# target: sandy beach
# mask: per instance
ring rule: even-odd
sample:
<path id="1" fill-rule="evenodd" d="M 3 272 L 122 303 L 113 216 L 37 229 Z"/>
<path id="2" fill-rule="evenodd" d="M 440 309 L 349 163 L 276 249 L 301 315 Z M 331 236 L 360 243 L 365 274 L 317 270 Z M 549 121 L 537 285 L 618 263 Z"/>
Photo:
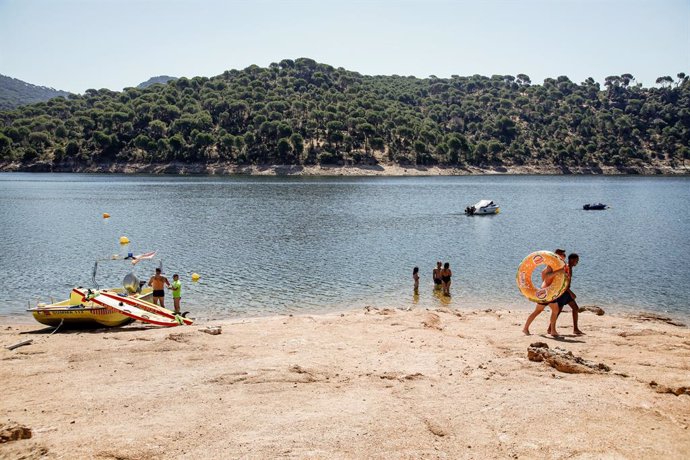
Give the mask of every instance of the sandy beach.
<path id="1" fill-rule="evenodd" d="M 0 443 L 1 458 L 85 458 L 108 459 L 198 458 L 649 458 L 680 459 L 690 456 L 690 329 L 645 316 L 580 315 L 584 336 L 573 336 L 569 311 L 559 321 L 561 340 L 546 336 L 547 313 L 533 323 L 531 337 L 521 333 L 527 310 L 412 310 L 367 308 L 323 315 L 281 316 L 207 323 L 169 329 L 133 325 L 118 329 L 51 333 L 39 324 L 4 325 L 0 333 L 3 391 L 0 439 L 31 432 L 31 438 Z M 547 355 L 545 362 L 528 359 L 528 348 L 539 341 L 548 345 L 531 348 L 531 357 Z M 4 347 L 30 339 L 33 343 L 10 351 Z M 213 335 L 201 331 L 209 326 L 220 326 L 221 334 Z"/>

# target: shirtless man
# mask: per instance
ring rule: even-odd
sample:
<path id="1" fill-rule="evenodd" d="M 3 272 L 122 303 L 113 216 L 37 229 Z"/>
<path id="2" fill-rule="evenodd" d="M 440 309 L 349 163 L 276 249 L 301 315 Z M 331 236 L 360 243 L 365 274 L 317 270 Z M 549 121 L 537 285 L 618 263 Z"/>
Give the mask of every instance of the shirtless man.
<path id="1" fill-rule="evenodd" d="M 442 268 L 442 262 L 438 261 L 436 266 L 437 267 L 433 269 L 432 276 L 434 284 L 434 289 L 436 290 L 441 289 L 442 285 L 442 274 L 441 276 Z"/>
<path id="2" fill-rule="evenodd" d="M 165 308 L 164 301 L 164 297 L 165 293 L 164 288 L 167 285 L 169 288 L 171 286 L 167 278 L 161 275 L 161 269 L 156 267 L 155 271 L 155 275 L 151 277 L 148 283 L 153 289 L 152 298 L 153 296 L 153 303 Z"/>
<path id="3" fill-rule="evenodd" d="M 544 309 L 548 305 L 551 311 L 551 315 L 548 333 L 555 337 L 559 337 L 555 327 L 557 318 L 560 311 L 558 301 L 560 297 L 549 303 L 538 303 L 535 308 L 535 309 L 529 316 L 522 331 L 526 335 L 531 335 L 529 331 L 529 327 L 533 321 Z M 566 271 L 566 267 L 556 270 L 551 269 L 548 265 L 542 272 L 541 275 L 543 282 L 541 287 L 543 288 L 549 286 L 558 272 Z M 557 249 L 554 251 L 564 262 L 566 257 L 566 252 L 562 249 Z"/>
<path id="4" fill-rule="evenodd" d="M 568 266 L 570 267 L 569 276 L 570 277 L 569 286 L 565 293 L 556 300 L 559 305 L 559 316 L 562 311 L 564 306 L 568 305 L 571 308 L 573 320 L 573 333 L 576 335 L 584 335 L 584 333 L 578 329 L 578 319 L 579 307 L 575 301 L 576 295 L 571 291 L 570 286 L 572 279 L 572 270 L 579 262 L 579 254 L 571 253 L 568 257 Z"/>

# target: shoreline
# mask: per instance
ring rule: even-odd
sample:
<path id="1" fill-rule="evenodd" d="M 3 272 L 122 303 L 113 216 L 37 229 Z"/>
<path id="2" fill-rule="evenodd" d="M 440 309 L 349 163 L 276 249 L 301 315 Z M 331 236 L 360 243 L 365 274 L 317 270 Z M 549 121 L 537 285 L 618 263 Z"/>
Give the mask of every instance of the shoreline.
<path id="1" fill-rule="evenodd" d="M 559 318 L 560 341 L 543 334 L 549 319 L 546 313 L 535 319 L 530 337 L 520 333 L 527 313 L 522 310 L 477 310 L 369 308 L 334 313 L 285 315 L 219 321 L 169 329 L 132 325 L 116 330 L 60 332 L 52 335 L 41 325 L 6 325 L 0 331 L 3 391 L 4 429 L 14 424 L 32 429 L 32 438 L 0 444 L 0 457 L 181 458 L 281 457 L 358 458 L 561 458 L 565 457 L 684 458 L 690 450 L 690 329 L 649 318 L 580 313 L 580 324 L 585 336 L 573 336 L 569 312 Z M 557 358 L 539 362 L 533 356 L 535 342 L 544 342 Z M 208 324 L 222 328 L 219 336 L 201 332 Z M 34 343 L 9 351 L 5 346 L 29 339 Z M 568 351 L 582 363 L 563 362 Z"/>
<path id="2" fill-rule="evenodd" d="M 0 172 L 49 172 L 72 173 L 143 174 L 178 175 L 221 175 L 305 176 L 432 176 L 503 175 L 595 175 L 614 176 L 629 175 L 652 176 L 690 176 L 690 166 L 672 167 L 664 164 L 643 166 L 615 167 L 582 167 L 572 168 L 553 166 L 499 166 L 482 168 L 469 166 L 463 168 L 432 166 L 404 166 L 389 164 L 350 166 L 313 165 L 307 166 L 285 165 L 249 165 L 243 166 L 220 163 L 194 163 L 190 164 L 175 162 L 156 164 L 114 163 L 86 165 L 39 163 L 25 165 L 17 163 L 0 163 Z"/>
<path id="3" fill-rule="evenodd" d="M 288 316 L 323 316 L 339 314 L 362 309 L 376 309 L 397 308 L 403 310 L 421 310 L 448 309 L 462 313 L 474 311 L 495 310 L 503 310 L 520 313 L 524 313 L 525 318 L 534 310 L 534 304 L 530 302 L 490 302 L 474 299 L 464 298 L 461 304 L 438 302 L 419 304 L 413 300 L 397 302 L 397 306 L 367 302 L 354 303 L 350 302 L 324 307 L 311 306 L 297 310 L 293 309 L 279 311 L 270 309 L 253 312 L 246 311 L 232 315 L 213 315 L 212 311 L 196 309 L 193 305 L 188 305 L 182 309 L 190 312 L 189 317 L 195 320 L 197 325 L 222 322 L 230 322 Z M 601 310 L 604 314 L 615 317 L 630 318 L 647 317 L 671 324 L 679 324 L 685 327 L 690 327 L 690 312 L 668 311 L 658 311 L 648 308 L 633 308 L 621 306 L 603 305 L 583 305 L 579 308 L 586 311 Z M 15 313 L 0 313 L 0 319 L 5 324 L 12 326 L 41 326 L 27 310 Z"/>

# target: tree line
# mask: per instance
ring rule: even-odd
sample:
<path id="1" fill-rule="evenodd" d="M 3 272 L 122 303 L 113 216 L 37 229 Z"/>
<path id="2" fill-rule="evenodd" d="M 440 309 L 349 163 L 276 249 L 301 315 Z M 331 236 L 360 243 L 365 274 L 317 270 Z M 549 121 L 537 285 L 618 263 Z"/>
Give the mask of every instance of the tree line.
<path id="1" fill-rule="evenodd" d="M 273 63 L 264 68 L 254 65 L 242 70 L 230 70 L 214 77 L 182 78 L 144 88 L 127 88 L 120 92 L 101 89 L 0 112 L 0 162 L 28 165 L 39 163 L 64 167 L 116 163 L 223 163 L 235 165 L 367 165 L 384 164 L 466 167 L 529 165 L 575 167 L 680 165 L 690 157 L 690 84 L 686 74 L 659 77 L 657 87 L 645 88 L 629 74 L 607 77 L 603 86 L 589 78 L 578 85 L 565 76 L 544 79 L 543 84 L 533 84 L 527 75 L 460 76 L 419 78 L 404 76 L 368 76 L 304 58 Z"/>

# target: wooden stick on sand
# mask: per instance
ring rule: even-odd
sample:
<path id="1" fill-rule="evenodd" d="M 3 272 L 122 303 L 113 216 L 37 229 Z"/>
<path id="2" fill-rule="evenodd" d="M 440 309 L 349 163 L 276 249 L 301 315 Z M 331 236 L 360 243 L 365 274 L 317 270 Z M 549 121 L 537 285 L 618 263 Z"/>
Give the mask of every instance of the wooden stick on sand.
<path id="1" fill-rule="evenodd" d="M 19 347 L 31 344 L 33 341 L 33 339 L 29 339 L 15 344 L 14 345 L 6 346 L 6 349 L 11 350 L 12 350 Z"/>

